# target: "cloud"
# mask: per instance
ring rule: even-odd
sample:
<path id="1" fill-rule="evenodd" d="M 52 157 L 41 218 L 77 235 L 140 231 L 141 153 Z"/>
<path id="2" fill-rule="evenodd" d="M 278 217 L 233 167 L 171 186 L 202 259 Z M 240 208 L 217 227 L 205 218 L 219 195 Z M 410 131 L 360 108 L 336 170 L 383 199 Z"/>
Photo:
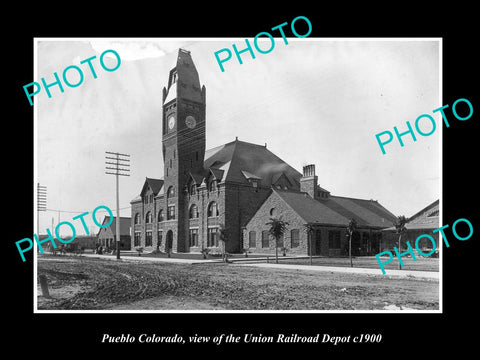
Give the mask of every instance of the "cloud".
<path id="1" fill-rule="evenodd" d="M 130 61 L 142 59 L 162 57 L 172 52 L 177 51 L 179 47 L 188 46 L 189 42 L 185 41 L 174 41 L 167 39 L 138 40 L 134 39 L 122 40 L 103 40 L 94 40 L 90 41 L 91 47 L 99 53 L 102 53 L 106 50 L 111 49 L 120 54 L 122 60 Z M 106 56 L 110 56 L 108 53 Z"/>

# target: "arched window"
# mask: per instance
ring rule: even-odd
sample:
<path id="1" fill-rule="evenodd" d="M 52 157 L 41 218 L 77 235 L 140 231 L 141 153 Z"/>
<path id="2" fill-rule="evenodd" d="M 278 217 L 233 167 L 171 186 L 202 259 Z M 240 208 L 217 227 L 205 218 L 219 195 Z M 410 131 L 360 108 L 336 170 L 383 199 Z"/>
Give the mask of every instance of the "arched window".
<path id="1" fill-rule="evenodd" d="M 134 218 L 134 222 L 135 226 L 136 224 L 140 224 L 140 214 L 138 213 L 136 213 Z"/>
<path id="2" fill-rule="evenodd" d="M 164 221 L 164 214 L 163 209 L 160 209 L 158 215 L 158 222 L 160 222 Z"/>
<path id="3" fill-rule="evenodd" d="M 208 212 L 207 210 L 208 217 L 217 217 L 219 215 L 217 203 L 215 202 L 211 202 L 208 207 Z"/>
<path id="4" fill-rule="evenodd" d="M 198 213 L 198 208 L 196 204 L 192 204 L 190 208 L 189 217 L 191 219 L 198 218 L 199 214 Z"/>
<path id="5" fill-rule="evenodd" d="M 209 182 L 209 191 L 211 192 L 216 190 L 216 188 L 217 180 L 213 179 Z"/>
<path id="6" fill-rule="evenodd" d="M 148 211 L 146 215 L 146 221 L 147 225 L 148 223 L 152 223 L 152 215 L 150 211 Z"/>
<path id="7" fill-rule="evenodd" d="M 293 248 L 298 247 L 300 243 L 299 240 L 299 229 L 292 229 L 291 232 L 291 248 Z"/>
<path id="8" fill-rule="evenodd" d="M 250 231 L 249 234 L 249 248 L 255 248 L 256 246 L 256 232 L 254 231 Z"/>
<path id="9" fill-rule="evenodd" d="M 192 195 L 196 194 L 196 184 L 194 183 L 193 182 L 190 186 L 190 194 Z"/>
<path id="10" fill-rule="evenodd" d="M 167 194 L 167 198 L 170 198 L 175 196 L 175 188 L 174 186 L 170 186 L 168 189 Z"/>

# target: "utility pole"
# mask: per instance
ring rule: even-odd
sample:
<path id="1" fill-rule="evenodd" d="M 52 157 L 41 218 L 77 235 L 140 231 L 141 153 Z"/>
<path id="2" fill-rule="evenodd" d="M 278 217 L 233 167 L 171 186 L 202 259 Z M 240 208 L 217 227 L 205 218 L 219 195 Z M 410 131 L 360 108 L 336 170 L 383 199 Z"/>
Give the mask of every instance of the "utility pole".
<path id="1" fill-rule="evenodd" d="M 120 229 L 119 196 L 119 176 L 129 176 L 130 166 L 130 161 L 129 159 L 130 155 L 115 152 L 111 152 L 105 151 L 106 167 L 106 174 L 115 175 L 116 177 L 116 212 L 117 216 L 116 223 L 116 239 L 117 259 L 120 259 Z M 108 161 L 109 160 L 114 160 L 114 162 Z M 109 166 L 107 165 L 112 165 L 113 167 Z"/>
<path id="2" fill-rule="evenodd" d="M 39 212 L 42 211 L 46 211 L 47 203 L 47 197 L 46 199 L 47 194 L 47 190 L 46 186 L 43 186 L 38 183 L 37 184 L 37 234 L 39 237 Z"/>

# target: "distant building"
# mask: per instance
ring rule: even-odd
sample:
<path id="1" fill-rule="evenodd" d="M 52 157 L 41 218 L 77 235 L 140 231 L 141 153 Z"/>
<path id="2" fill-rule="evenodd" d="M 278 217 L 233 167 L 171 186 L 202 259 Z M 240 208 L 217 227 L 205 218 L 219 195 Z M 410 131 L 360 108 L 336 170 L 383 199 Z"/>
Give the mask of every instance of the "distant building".
<path id="1" fill-rule="evenodd" d="M 112 250 L 117 248 L 115 243 L 116 239 L 116 222 L 117 218 L 114 217 L 111 224 L 107 227 L 100 229 L 97 236 L 98 243 L 106 249 L 107 248 Z M 120 250 L 131 250 L 131 237 L 130 233 L 131 219 L 130 217 L 120 217 Z M 107 224 L 110 220 L 110 216 L 105 216 L 102 225 Z"/>
<path id="2" fill-rule="evenodd" d="M 440 227 L 439 216 L 439 200 L 437 200 L 411 216 L 405 226 L 407 230 L 405 234 L 402 237 L 401 245 L 402 249 L 407 249 L 406 242 L 407 240 L 415 250 L 415 242 L 418 237 L 423 234 L 427 234 L 431 236 L 435 239 L 437 246 L 439 243 L 439 232 L 433 233 L 431 231 Z M 384 237 L 385 241 L 383 242 L 381 251 L 391 251 L 395 245 L 398 249 L 398 240 L 399 236 L 396 233 L 396 228 L 393 226 L 384 230 L 385 235 Z M 421 238 L 419 242 L 418 246 L 424 253 L 428 253 L 433 247 L 432 242 L 427 238 Z"/>
<path id="3" fill-rule="evenodd" d="M 73 243 L 77 244 L 77 248 L 78 247 L 85 249 L 95 249 L 98 237 L 94 234 L 90 234 L 92 235 L 77 235 Z"/>

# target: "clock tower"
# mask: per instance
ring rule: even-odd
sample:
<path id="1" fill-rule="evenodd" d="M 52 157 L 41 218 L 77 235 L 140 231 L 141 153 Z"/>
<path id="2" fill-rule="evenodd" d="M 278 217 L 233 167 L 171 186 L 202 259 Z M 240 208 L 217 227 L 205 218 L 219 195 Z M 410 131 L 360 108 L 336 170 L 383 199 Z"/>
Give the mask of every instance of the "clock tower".
<path id="1" fill-rule="evenodd" d="M 205 112 L 206 104 L 206 90 L 205 86 L 200 87 L 199 77 L 189 51 L 179 49 L 175 65 L 169 72 L 168 88 L 163 87 L 163 109 L 162 113 L 164 176 L 164 199 L 165 203 L 163 207 L 166 211 L 165 219 L 167 223 L 164 229 L 169 231 L 166 235 L 166 246 L 177 252 L 185 252 L 188 248 L 188 201 L 186 191 L 190 173 L 203 173 L 206 138 Z"/>

